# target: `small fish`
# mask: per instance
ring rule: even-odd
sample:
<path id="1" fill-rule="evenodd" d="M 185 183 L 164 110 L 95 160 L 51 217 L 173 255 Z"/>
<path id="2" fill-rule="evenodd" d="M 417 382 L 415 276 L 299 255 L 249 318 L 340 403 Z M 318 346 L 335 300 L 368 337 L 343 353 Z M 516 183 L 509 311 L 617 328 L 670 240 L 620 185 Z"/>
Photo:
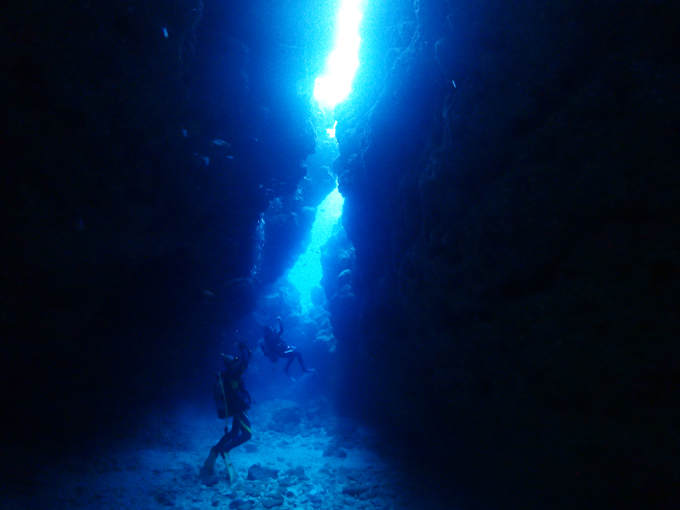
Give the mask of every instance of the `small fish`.
<path id="1" fill-rule="evenodd" d="M 163 27 L 162 30 L 163 34 L 165 38 L 168 38 L 168 32 L 167 28 Z"/>
<path id="2" fill-rule="evenodd" d="M 184 137 L 188 137 L 188 131 L 186 129 L 182 129 L 181 131 Z"/>
<path id="3" fill-rule="evenodd" d="M 212 144 L 218 146 L 222 147 L 226 147 L 231 148 L 231 145 L 227 142 L 221 139 L 214 139 L 213 141 L 212 139 Z"/>
<path id="4" fill-rule="evenodd" d="M 209 290 L 205 290 L 203 291 L 202 292 L 203 296 L 210 298 L 212 298 L 216 296 Z"/>
<path id="5" fill-rule="evenodd" d="M 205 166 L 209 166 L 209 163 L 210 161 L 209 157 L 201 157 L 201 159 L 203 162 Z"/>

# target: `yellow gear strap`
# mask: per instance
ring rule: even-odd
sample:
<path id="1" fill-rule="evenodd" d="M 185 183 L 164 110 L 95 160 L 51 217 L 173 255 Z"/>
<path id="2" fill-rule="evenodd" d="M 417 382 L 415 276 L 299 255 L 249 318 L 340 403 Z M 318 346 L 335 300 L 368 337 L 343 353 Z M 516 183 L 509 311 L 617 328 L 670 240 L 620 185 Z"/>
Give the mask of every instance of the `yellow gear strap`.
<path id="1" fill-rule="evenodd" d="M 250 433 L 252 434 L 252 432 L 251 428 L 246 425 L 240 417 L 238 417 L 238 419 L 242 427 Z"/>
<path id="2" fill-rule="evenodd" d="M 229 416 L 228 407 L 223 381 L 221 375 L 221 373 L 218 373 L 218 375 L 222 392 L 223 400 L 224 400 L 226 417 L 228 419 Z"/>

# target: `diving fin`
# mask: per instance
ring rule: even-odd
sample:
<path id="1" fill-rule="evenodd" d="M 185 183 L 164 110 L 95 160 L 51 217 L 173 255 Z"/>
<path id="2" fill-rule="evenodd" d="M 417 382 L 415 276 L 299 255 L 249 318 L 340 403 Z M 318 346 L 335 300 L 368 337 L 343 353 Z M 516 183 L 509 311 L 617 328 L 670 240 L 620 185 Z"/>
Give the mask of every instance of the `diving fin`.
<path id="1" fill-rule="evenodd" d="M 229 456 L 228 452 L 223 455 L 227 468 L 227 472 L 228 482 L 231 484 L 235 483 L 238 477 L 232 462 Z"/>

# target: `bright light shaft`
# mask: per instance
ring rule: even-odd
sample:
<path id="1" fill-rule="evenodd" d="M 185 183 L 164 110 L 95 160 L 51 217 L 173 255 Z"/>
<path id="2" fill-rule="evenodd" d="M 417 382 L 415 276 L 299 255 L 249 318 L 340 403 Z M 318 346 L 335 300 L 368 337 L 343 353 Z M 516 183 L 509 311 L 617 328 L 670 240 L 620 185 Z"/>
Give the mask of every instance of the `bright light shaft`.
<path id="1" fill-rule="evenodd" d="M 338 13 L 336 38 L 334 48 L 327 60 L 324 73 L 315 80 L 314 97 L 322 107 L 330 109 L 347 97 L 351 91 L 352 82 L 359 64 L 358 53 L 361 40 L 357 30 L 363 15 L 363 6 L 364 0 L 341 0 L 341 5 Z"/>
<path id="2" fill-rule="evenodd" d="M 306 310 L 311 306 L 311 291 L 312 287 L 318 286 L 322 277 L 322 268 L 319 254 L 323 245 L 328 241 L 342 213 L 344 199 L 336 187 L 324 200 L 317 209 L 316 218 L 310 234 L 310 243 L 306 252 L 302 254 L 288 275 L 288 279 L 297 288 L 301 295 L 301 303 Z"/>

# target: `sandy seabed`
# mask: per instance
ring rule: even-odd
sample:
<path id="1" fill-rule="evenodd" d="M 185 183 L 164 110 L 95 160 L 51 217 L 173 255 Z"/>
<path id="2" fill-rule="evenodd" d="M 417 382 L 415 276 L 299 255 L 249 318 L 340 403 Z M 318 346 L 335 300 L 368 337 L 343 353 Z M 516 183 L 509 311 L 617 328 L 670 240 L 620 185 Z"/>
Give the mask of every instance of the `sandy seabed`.
<path id="1" fill-rule="evenodd" d="M 138 437 L 107 449 L 107 453 L 64 460 L 59 467 L 44 468 L 34 485 L 35 489 L 20 496 L 3 496 L 3 508 L 27 510 L 78 509 L 107 510 L 146 509 L 150 510 L 174 508 L 184 510 L 223 508 L 242 510 L 269 508 L 279 509 L 326 510 L 346 508 L 392 510 L 423 508 L 416 487 L 412 487 L 370 446 L 375 443 L 367 432 L 345 420 L 327 416 L 300 420 L 300 406 L 285 400 L 274 400 L 257 404 L 249 411 L 253 432 L 253 439 L 230 452 L 238 478 L 234 483 L 228 484 L 226 466 L 220 458 L 216 465 L 217 484 L 206 486 L 200 479 L 199 470 L 211 447 L 220 439 L 225 423 L 217 418 L 189 412 L 178 413 L 175 417 L 155 416 Z"/>

